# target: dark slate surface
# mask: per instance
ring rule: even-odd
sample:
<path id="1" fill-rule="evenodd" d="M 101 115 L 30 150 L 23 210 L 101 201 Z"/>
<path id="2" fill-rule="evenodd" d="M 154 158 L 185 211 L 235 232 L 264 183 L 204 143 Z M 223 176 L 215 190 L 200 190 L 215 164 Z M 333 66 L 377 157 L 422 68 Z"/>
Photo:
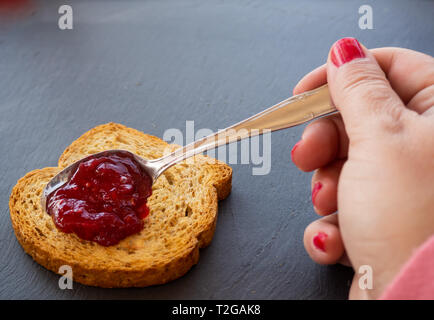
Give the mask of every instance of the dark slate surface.
<path id="1" fill-rule="evenodd" d="M 304 126 L 272 134 L 272 170 L 268 176 L 252 176 L 250 165 L 234 165 L 232 196 L 220 204 L 218 226 L 212 245 L 201 252 L 200 262 L 185 277 L 166 285 L 140 289 L 101 289 L 75 284 L 73 290 L 60 290 L 57 284 L 58 276 L 41 267 L 25 254 L 15 239 L 9 218 L 8 197 L 16 180 L 32 169 L 55 165 L 58 157 L 67 145 L 91 127 L 112 120 L 161 137 L 167 128 L 185 129 L 185 120 L 195 120 L 195 128 L 223 128 L 287 97 L 300 77 L 324 61 L 331 43 L 342 36 L 357 36 L 367 47 L 402 46 L 434 54 L 433 1 L 206 1 L 196 0 L 156 1 L 69 1 L 74 10 L 74 31 L 60 31 L 57 26 L 58 8 L 63 2 L 35 3 L 32 15 L 13 22 L 2 22 L 0 30 L 0 169 L 0 298 L 75 299 L 139 298 L 186 299 L 230 298 L 253 299 L 346 299 L 352 273 L 351 269 L 339 266 L 325 267 L 314 264 L 305 253 L 302 242 L 303 229 L 316 218 L 310 202 L 310 175 L 298 171 L 290 161 L 290 148 L 300 137 Z M 361 31 L 358 27 L 358 7 L 366 2 L 374 8 L 374 30 Z"/>

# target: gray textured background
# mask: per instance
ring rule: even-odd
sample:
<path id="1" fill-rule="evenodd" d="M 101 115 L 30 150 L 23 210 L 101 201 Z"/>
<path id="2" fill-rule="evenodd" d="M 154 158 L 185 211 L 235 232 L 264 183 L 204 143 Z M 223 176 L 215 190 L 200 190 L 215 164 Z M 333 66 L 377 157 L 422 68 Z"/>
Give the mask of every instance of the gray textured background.
<path id="1" fill-rule="evenodd" d="M 303 126 L 272 134 L 272 170 L 268 176 L 252 176 L 249 165 L 234 165 L 232 196 L 220 204 L 217 230 L 212 245 L 201 252 L 200 262 L 185 276 L 167 285 L 141 289 L 100 289 L 74 284 L 74 289 L 62 291 L 57 286 L 58 276 L 37 265 L 23 251 L 15 239 L 9 218 L 8 197 L 17 179 L 32 169 L 54 165 L 66 146 L 89 128 L 112 120 L 161 137 L 167 128 L 185 129 L 185 120 L 195 120 L 195 128 L 223 128 L 289 96 L 298 79 L 325 60 L 330 45 L 341 36 L 355 36 L 368 47 L 402 46 L 434 54 L 433 1 L 323 1 L 204 1 L 198 0 L 154 1 L 71 1 L 36 3 L 32 15 L 13 22 L 0 22 L 0 253 L 0 298 L 71 299 L 103 298 L 272 299 L 346 299 L 352 273 L 351 269 L 338 266 L 326 267 L 315 265 L 305 253 L 302 242 L 303 230 L 315 217 L 310 200 L 310 175 L 298 171 L 290 160 L 290 147 L 299 140 Z M 74 8 L 74 31 L 60 31 L 57 26 L 58 7 L 65 2 Z M 374 30 L 361 31 L 358 27 L 358 7 L 363 4 L 372 4 L 374 11 Z"/>

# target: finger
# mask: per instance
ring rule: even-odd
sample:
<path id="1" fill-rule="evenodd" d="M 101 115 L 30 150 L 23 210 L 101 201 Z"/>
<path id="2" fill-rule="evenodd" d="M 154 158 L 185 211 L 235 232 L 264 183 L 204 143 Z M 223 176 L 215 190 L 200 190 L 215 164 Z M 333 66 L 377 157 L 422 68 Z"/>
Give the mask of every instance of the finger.
<path id="1" fill-rule="evenodd" d="M 374 56 L 389 81 L 391 86 L 406 105 L 416 95 L 422 90 L 434 84 L 434 58 L 428 55 L 408 49 L 387 47 L 383 48 L 371 49 L 370 51 Z M 326 63 L 303 77 L 298 83 L 293 90 L 294 94 L 299 94 L 319 87 L 327 82 L 327 74 Z M 413 109 L 413 104 L 407 108 Z"/>
<path id="2" fill-rule="evenodd" d="M 430 108 L 434 106 L 434 85 L 432 85 L 418 92 L 410 101 L 407 105 L 408 108 L 411 109 L 420 114 L 427 112 Z"/>
<path id="3" fill-rule="evenodd" d="M 355 141 L 364 138 L 374 136 L 373 130 L 395 132 L 402 129 L 407 110 L 399 97 L 390 85 L 384 73 L 371 53 L 354 38 L 345 38 L 336 42 L 332 47 L 329 54 L 327 65 L 327 76 L 331 96 L 344 121 L 348 136 Z"/>
<path id="4" fill-rule="evenodd" d="M 313 222 L 305 229 L 304 236 L 304 245 L 307 252 L 314 261 L 320 264 L 334 264 L 340 262 L 348 266 L 348 260 L 346 256 L 338 223 L 337 215 L 335 214 L 320 219 Z"/>
<path id="5" fill-rule="evenodd" d="M 319 87 L 327 83 L 327 82 L 326 64 L 323 65 L 318 67 L 303 77 L 294 88 L 293 90 L 293 94 L 296 95 Z"/>
<path id="6" fill-rule="evenodd" d="M 301 139 L 293 148 L 291 152 L 292 160 L 301 171 L 311 171 L 327 165 L 337 159 L 343 159 L 347 157 L 349 142 L 341 116 L 337 114 L 325 117 L 324 117 L 310 123 L 305 129 Z"/>
<path id="7" fill-rule="evenodd" d="M 380 48 L 371 50 L 379 64 L 385 73 L 392 87 L 398 94 L 404 103 L 405 105 L 420 91 L 434 84 L 434 58 L 428 55 L 408 49 L 387 47 L 389 48 Z"/>
<path id="8" fill-rule="evenodd" d="M 432 106 L 425 111 L 422 115 L 428 117 L 428 116 L 430 117 L 434 117 L 434 105 Z"/>
<path id="9" fill-rule="evenodd" d="M 325 167 L 318 169 L 314 174 L 312 178 L 311 191 L 312 189 L 312 197 L 311 197 L 315 212 L 323 216 L 331 214 L 337 211 L 337 198 L 338 184 L 339 178 L 344 162 L 343 160 L 339 160 Z"/>

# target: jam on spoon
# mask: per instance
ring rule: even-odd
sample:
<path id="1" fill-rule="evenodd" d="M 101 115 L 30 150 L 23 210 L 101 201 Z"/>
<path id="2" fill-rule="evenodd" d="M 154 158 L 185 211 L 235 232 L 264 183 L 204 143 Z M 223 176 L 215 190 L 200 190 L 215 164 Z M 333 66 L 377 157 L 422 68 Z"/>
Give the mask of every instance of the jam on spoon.
<path id="1" fill-rule="evenodd" d="M 128 236 L 139 232 L 143 229 L 144 223 L 143 219 L 150 213 L 147 204 L 147 198 L 152 194 L 152 179 L 128 152 L 119 151 L 113 154 L 102 156 L 94 156 L 79 164 L 76 170 L 72 172 L 70 178 L 65 184 L 48 195 L 47 202 L 47 211 L 51 216 L 57 228 L 66 233 L 74 233 L 82 239 L 96 242 L 101 245 L 106 246 L 114 245 Z"/>

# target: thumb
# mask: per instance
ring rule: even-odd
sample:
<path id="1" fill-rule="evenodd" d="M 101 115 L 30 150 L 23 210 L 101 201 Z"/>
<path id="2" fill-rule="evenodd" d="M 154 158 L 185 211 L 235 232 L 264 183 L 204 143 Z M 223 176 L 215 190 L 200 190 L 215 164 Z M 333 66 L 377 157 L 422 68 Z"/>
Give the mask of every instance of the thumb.
<path id="1" fill-rule="evenodd" d="M 327 75 L 330 92 L 333 101 L 343 118 L 347 133 L 350 138 L 355 134 L 367 136 L 366 135 L 372 133 L 372 129 L 383 129 L 395 131 L 401 127 L 403 114 L 406 110 L 404 104 L 392 88 L 384 73 L 371 53 L 354 38 L 344 38 L 334 43 L 330 51 L 327 64 Z"/>

